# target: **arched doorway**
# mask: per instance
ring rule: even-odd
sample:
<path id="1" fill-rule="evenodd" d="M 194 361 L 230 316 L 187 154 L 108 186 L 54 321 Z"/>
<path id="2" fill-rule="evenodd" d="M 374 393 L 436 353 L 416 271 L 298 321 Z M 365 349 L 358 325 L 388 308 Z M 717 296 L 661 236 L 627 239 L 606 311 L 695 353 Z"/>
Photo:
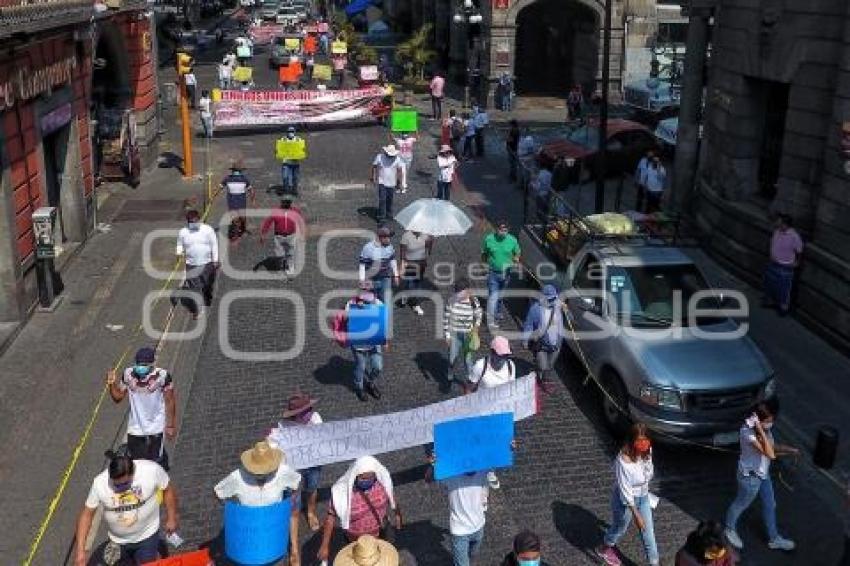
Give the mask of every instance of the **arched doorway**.
<path id="1" fill-rule="evenodd" d="M 565 96 L 573 85 L 581 84 L 586 92 L 593 92 L 597 73 L 599 46 L 599 17 L 597 11 L 576 0 L 538 0 L 521 9 L 516 17 L 516 49 L 514 67 L 517 80 L 516 88 L 519 94 Z"/>
<path id="2" fill-rule="evenodd" d="M 132 111 L 132 94 L 128 52 L 118 24 L 110 21 L 99 22 L 93 61 L 91 111 L 93 122 L 92 142 L 94 155 L 94 171 L 96 179 L 123 180 L 129 154 L 135 144 Z"/>

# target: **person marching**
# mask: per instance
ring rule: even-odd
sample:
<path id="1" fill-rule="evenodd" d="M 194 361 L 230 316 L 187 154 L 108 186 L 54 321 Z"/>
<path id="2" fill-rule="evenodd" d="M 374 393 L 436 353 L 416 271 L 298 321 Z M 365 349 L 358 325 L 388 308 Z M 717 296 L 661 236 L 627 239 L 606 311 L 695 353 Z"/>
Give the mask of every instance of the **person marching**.
<path id="1" fill-rule="evenodd" d="M 264 244 L 264 235 L 273 228 L 274 232 L 273 239 L 275 257 L 278 259 L 278 267 L 284 271 L 286 275 L 291 275 L 295 270 L 295 265 L 301 258 L 295 258 L 293 252 L 298 249 L 298 238 L 305 238 L 306 223 L 299 208 L 292 206 L 293 199 L 289 194 L 281 199 L 280 207 L 276 209 L 263 221 L 260 231 L 260 245 Z"/>
<path id="2" fill-rule="evenodd" d="M 176 404 L 172 378 L 168 371 L 155 365 L 155 349 L 148 347 L 143 347 L 136 352 L 134 365 L 125 369 L 120 378 L 113 369 L 107 373 L 107 383 L 111 397 L 116 404 L 129 397 L 130 408 L 127 429 L 127 449 L 130 456 L 134 459 L 150 460 L 156 462 L 168 471 L 168 457 L 164 445 L 164 436 L 173 441 L 176 435 Z"/>
<path id="3" fill-rule="evenodd" d="M 304 139 L 296 135 L 296 130 L 294 126 L 289 126 L 285 136 L 279 139 L 276 144 L 276 157 L 281 163 L 281 170 L 283 191 L 294 195 L 298 195 L 298 187 L 300 163 L 306 156 L 306 143 Z M 283 150 L 285 147 L 297 144 L 304 148 L 303 157 L 300 155 L 295 158 Z"/>
<path id="4" fill-rule="evenodd" d="M 552 284 L 546 284 L 542 290 L 543 297 L 531 305 L 527 314 L 523 328 L 523 341 L 525 348 L 533 353 L 536 364 L 538 383 L 545 393 L 552 393 L 554 389 L 554 383 L 547 379 L 548 372 L 553 371 L 555 362 L 558 358 L 565 333 L 564 326 L 564 317 L 557 290 Z"/>
<path id="5" fill-rule="evenodd" d="M 437 182 L 437 199 L 450 200 L 452 183 L 455 177 L 455 172 L 459 163 L 452 150 L 451 146 L 445 144 L 440 146 L 437 158 L 438 175 Z"/>
<path id="6" fill-rule="evenodd" d="M 446 377 L 446 391 L 450 390 L 453 381 L 460 383 L 466 391 L 466 378 L 470 373 L 473 362 L 473 353 L 469 346 L 472 335 L 480 327 L 483 316 L 482 309 L 477 298 L 471 293 L 469 281 L 461 277 L 454 283 L 454 292 L 450 300 L 446 304 L 443 321 L 445 338 L 448 351 L 448 369 Z M 463 374 L 455 370 L 459 357 L 462 361 L 463 367 Z"/>
<path id="7" fill-rule="evenodd" d="M 219 258 L 218 237 L 214 230 L 208 224 L 201 222 L 200 214 L 197 210 L 191 209 L 186 212 L 187 227 L 179 229 L 175 253 L 179 257 L 185 258 L 185 278 L 184 289 L 199 292 L 203 299 L 206 308 L 211 306 L 216 272 L 218 268 Z M 196 320 L 204 311 L 199 306 L 194 298 L 184 297 L 180 299 L 192 315 Z"/>
<path id="8" fill-rule="evenodd" d="M 382 148 L 381 153 L 377 154 L 373 161 L 370 176 L 370 181 L 376 184 L 378 200 L 377 221 L 382 222 L 392 218 L 393 195 L 403 175 L 402 166 L 398 150 L 394 145 L 390 144 Z"/>
<path id="9" fill-rule="evenodd" d="M 393 545 L 388 542 L 369 535 L 363 535 L 355 541 L 342 548 L 334 559 L 333 566 L 399 566 L 399 554 Z"/>
<path id="10" fill-rule="evenodd" d="M 393 140 L 399 152 L 399 159 L 401 166 L 401 186 L 400 193 L 406 193 L 408 188 L 408 178 L 413 159 L 413 149 L 414 145 L 418 140 L 418 138 L 407 133 L 401 133 L 398 137 L 394 137 Z"/>
<path id="11" fill-rule="evenodd" d="M 248 195 L 250 196 L 252 205 L 255 203 L 255 192 L 248 177 L 243 173 L 242 166 L 238 163 L 233 163 L 230 168 L 230 173 L 224 177 L 220 185 L 226 192 L 228 208 L 232 215 L 230 239 L 235 240 L 242 236 L 247 230 L 247 225 L 246 212 Z"/>
<path id="12" fill-rule="evenodd" d="M 355 364 L 353 376 L 355 393 L 358 399 L 363 402 L 367 402 L 366 392 L 376 399 L 380 399 L 382 395 L 377 385 L 383 369 L 383 350 L 387 344 L 367 344 L 359 345 L 351 344 L 350 347 L 355 360 Z M 366 308 L 370 305 L 379 305 L 384 304 L 372 290 L 372 281 L 362 281 L 361 285 L 362 289 L 355 297 L 346 303 L 345 310 L 349 320 L 355 310 Z"/>

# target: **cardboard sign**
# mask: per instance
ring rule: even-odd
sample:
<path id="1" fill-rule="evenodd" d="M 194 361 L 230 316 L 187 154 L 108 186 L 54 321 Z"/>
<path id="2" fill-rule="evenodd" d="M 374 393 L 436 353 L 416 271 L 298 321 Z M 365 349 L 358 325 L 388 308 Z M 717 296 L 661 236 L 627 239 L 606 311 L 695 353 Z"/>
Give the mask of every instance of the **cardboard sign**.
<path id="1" fill-rule="evenodd" d="M 252 54 L 251 48 L 247 46 L 238 46 L 236 50 L 236 54 L 238 58 L 251 58 Z"/>
<path id="2" fill-rule="evenodd" d="M 225 555 L 238 564 L 249 565 L 258 565 L 272 563 L 287 555 L 289 542 L 290 500 L 288 499 L 275 504 L 259 507 L 249 507 L 229 501 L 225 503 L 224 523 Z"/>
<path id="3" fill-rule="evenodd" d="M 326 22 L 319 22 L 317 25 L 317 29 L 319 33 L 327 33 L 329 30 L 329 24 Z"/>
<path id="4" fill-rule="evenodd" d="M 500 413 L 491 415 L 460 419 L 439 423 L 434 426 L 434 435 L 436 462 L 435 467 L 435 479 L 440 480 L 469 472 L 484 471 L 513 465 L 513 452 L 510 446 L 514 436 L 514 418 L 512 413 Z"/>
<path id="5" fill-rule="evenodd" d="M 334 41 L 331 45 L 331 54 L 347 54 L 347 43 L 343 41 Z"/>
<path id="6" fill-rule="evenodd" d="M 404 108 L 406 109 L 396 109 L 391 112 L 391 131 L 396 132 L 414 132 L 418 131 L 418 112 L 414 109 Z"/>
<path id="7" fill-rule="evenodd" d="M 301 46 L 301 42 L 299 38 L 292 38 L 288 37 L 284 39 L 284 46 L 286 50 L 292 51 L 296 51 L 300 50 Z"/>
<path id="8" fill-rule="evenodd" d="M 299 138 L 292 140 L 282 138 L 276 141 L 276 158 L 280 161 L 298 161 L 306 159 L 307 155 L 305 139 Z"/>
<path id="9" fill-rule="evenodd" d="M 237 82 L 250 82 L 252 79 L 252 67 L 237 67 L 232 74 L 233 80 Z"/>
<path id="10" fill-rule="evenodd" d="M 379 75 L 378 67 L 374 65 L 368 65 L 364 66 L 359 66 L 359 75 L 361 80 L 366 81 L 375 81 L 378 79 Z"/>
<path id="11" fill-rule="evenodd" d="M 177 555 L 147 563 L 146 566 L 209 566 L 213 564 L 208 549 L 203 549 L 196 551 Z"/>
<path id="12" fill-rule="evenodd" d="M 329 65 L 318 65 L 314 65 L 313 78 L 318 81 L 330 81 L 332 77 L 332 67 Z"/>
<path id="13" fill-rule="evenodd" d="M 388 312 L 385 305 L 367 304 L 360 308 L 353 306 L 348 310 L 348 333 L 349 343 L 353 346 L 369 346 L 382 345 L 386 343 L 388 323 Z"/>

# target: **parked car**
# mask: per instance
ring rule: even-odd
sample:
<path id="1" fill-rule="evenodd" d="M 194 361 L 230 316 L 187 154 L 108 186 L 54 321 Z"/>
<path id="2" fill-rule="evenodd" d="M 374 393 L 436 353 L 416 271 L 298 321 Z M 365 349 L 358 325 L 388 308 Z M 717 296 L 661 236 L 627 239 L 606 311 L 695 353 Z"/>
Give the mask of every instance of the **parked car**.
<path id="1" fill-rule="evenodd" d="M 607 129 L 607 158 L 605 164 L 605 175 L 608 177 L 632 173 L 640 159 L 649 149 L 657 149 L 658 145 L 651 131 L 641 124 L 623 119 L 609 119 Z M 565 138 L 550 141 L 542 145 L 538 155 L 538 163 L 542 165 L 547 164 L 553 166 L 560 158 L 575 159 L 585 173 L 595 177 L 598 155 L 598 124 L 593 120 L 568 134 Z"/>
<path id="2" fill-rule="evenodd" d="M 279 2 L 276 0 L 263 0 L 260 10 L 260 17 L 264 20 L 275 20 L 277 16 L 279 7 Z"/>

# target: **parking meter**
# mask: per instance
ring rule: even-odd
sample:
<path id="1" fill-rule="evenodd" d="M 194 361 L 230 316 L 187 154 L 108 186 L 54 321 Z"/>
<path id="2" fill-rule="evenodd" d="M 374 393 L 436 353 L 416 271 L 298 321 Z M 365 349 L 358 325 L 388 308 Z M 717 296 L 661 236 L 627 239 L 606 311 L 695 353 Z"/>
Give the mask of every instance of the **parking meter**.
<path id="1" fill-rule="evenodd" d="M 54 283 L 56 278 L 54 265 L 55 251 L 55 233 L 57 213 L 57 207 L 40 207 L 32 214 L 33 227 L 36 243 L 36 263 L 37 279 L 40 305 L 44 308 L 49 308 L 53 303 L 56 292 Z"/>

